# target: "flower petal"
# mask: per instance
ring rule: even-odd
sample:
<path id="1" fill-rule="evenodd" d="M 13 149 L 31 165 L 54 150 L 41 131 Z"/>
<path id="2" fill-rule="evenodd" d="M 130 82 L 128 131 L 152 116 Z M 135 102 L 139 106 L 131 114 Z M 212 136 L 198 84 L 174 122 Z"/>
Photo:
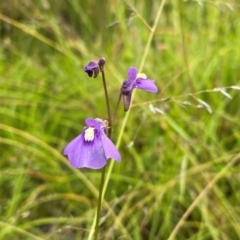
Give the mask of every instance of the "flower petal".
<path id="1" fill-rule="evenodd" d="M 128 81 L 130 81 L 130 82 L 135 80 L 137 76 L 137 69 L 134 67 L 130 67 L 128 70 Z"/>
<path id="2" fill-rule="evenodd" d="M 84 66 L 84 70 L 86 71 L 98 69 L 99 67 L 98 62 L 97 62 L 93 60 L 88 63 L 88 64 Z"/>
<path id="3" fill-rule="evenodd" d="M 85 66 L 84 67 L 84 71 L 89 75 L 87 76 L 92 77 L 96 78 L 99 73 L 99 66 L 97 62 L 93 60 L 91 61 Z"/>
<path id="4" fill-rule="evenodd" d="M 157 92 L 158 90 L 157 86 L 156 85 L 154 80 L 151 80 L 143 78 L 138 78 L 135 83 L 134 86 L 136 88 L 151 92 Z"/>
<path id="5" fill-rule="evenodd" d="M 122 84 L 121 89 L 121 93 L 124 95 L 129 94 L 132 90 L 134 86 L 134 81 L 131 82 L 127 80 L 125 80 Z"/>
<path id="6" fill-rule="evenodd" d="M 85 121 L 86 125 L 89 127 L 93 127 L 99 129 L 100 129 L 101 126 L 104 126 L 104 122 L 100 119 L 87 118 Z"/>
<path id="7" fill-rule="evenodd" d="M 121 96 L 123 96 L 124 110 L 124 111 L 128 111 L 131 101 L 131 96 L 132 92 L 131 90 L 128 94 L 124 94 Z"/>
<path id="8" fill-rule="evenodd" d="M 68 143 L 64 150 L 64 155 L 69 155 L 71 152 L 75 151 L 76 147 L 77 149 L 79 145 L 80 140 L 81 142 L 82 134 L 81 134 L 75 138 L 70 142 Z"/>
<path id="9" fill-rule="evenodd" d="M 121 161 L 121 157 L 117 149 L 110 139 L 104 134 L 102 134 L 102 144 L 105 154 L 106 159 L 112 158 L 119 162 Z"/>
<path id="10" fill-rule="evenodd" d="M 84 141 L 83 133 L 70 142 L 66 147 L 64 151 L 64 155 L 67 155 L 69 160 L 72 167 L 79 168 L 84 168 L 99 169 L 106 165 L 107 161 L 106 157 L 105 156 L 103 147 L 101 142 L 101 138 L 95 138 L 93 141 L 89 142 Z"/>

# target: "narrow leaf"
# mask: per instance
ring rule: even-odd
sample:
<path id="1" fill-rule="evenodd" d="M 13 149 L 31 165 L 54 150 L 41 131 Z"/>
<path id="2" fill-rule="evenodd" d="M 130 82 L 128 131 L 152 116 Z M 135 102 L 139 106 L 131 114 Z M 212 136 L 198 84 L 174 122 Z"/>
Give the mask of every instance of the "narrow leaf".
<path id="1" fill-rule="evenodd" d="M 159 113 L 163 115 L 165 115 L 165 112 L 159 108 L 154 108 L 155 112 Z"/>
<path id="2" fill-rule="evenodd" d="M 223 88 L 220 92 L 225 96 L 230 99 L 232 99 L 232 96 L 229 94 L 228 94 Z"/>
<path id="3" fill-rule="evenodd" d="M 155 108 L 154 108 L 152 104 L 149 104 L 149 109 L 152 113 L 156 114 Z"/>
<path id="4" fill-rule="evenodd" d="M 231 89 L 238 90 L 240 91 L 240 86 L 231 86 Z"/>
<path id="5" fill-rule="evenodd" d="M 232 96 L 231 95 L 227 93 L 225 88 L 214 88 L 213 90 L 216 92 L 220 92 L 221 93 L 226 97 L 230 99 L 232 99 Z"/>
<path id="6" fill-rule="evenodd" d="M 209 104 L 208 104 L 204 101 L 200 99 L 196 98 L 196 99 L 202 107 L 206 109 L 209 113 L 212 113 L 212 110 Z"/>

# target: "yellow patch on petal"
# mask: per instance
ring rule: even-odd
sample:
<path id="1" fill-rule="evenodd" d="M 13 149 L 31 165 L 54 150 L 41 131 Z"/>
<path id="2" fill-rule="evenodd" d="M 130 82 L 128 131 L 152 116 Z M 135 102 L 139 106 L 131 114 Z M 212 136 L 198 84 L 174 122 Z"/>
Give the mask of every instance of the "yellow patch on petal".
<path id="1" fill-rule="evenodd" d="M 85 130 L 85 134 L 84 137 L 85 141 L 93 141 L 94 137 L 94 128 L 92 127 L 90 127 Z"/>
<path id="2" fill-rule="evenodd" d="M 147 79 L 147 78 L 146 74 L 142 73 L 138 73 L 136 78 L 140 78 Z"/>

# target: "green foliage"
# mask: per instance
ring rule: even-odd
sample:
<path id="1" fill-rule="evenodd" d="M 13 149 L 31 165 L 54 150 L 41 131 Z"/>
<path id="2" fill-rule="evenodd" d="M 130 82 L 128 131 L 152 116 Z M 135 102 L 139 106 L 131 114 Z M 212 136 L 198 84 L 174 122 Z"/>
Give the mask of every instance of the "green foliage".
<path id="1" fill-rule="evenodd" d="M 213 91 L 215 87 L 240 86 L 240 6 L 237 0 L 221 1 L 174 1 L 127 1 L 34 0 L 12 1 L 2 0 L 0 11 L 0 151 L 0 240 L 49 239 L 53 240 L 88 239 L 96 208 L 100 175 L 99 171 L 72 169 L 62 152 L 67 142 L 80 133 L 87 117 L 107 117 L 100 78 L 90 80 L 81 68 L 90 60 L 103 56 L 107 59 L 106 70 L 111 106 L 115 106 L 121 83 L 126 77 L 128 67 L 136 66 L 157 82 L 160 89 L 159 94 L 150 94 L 137 90 L 123 135 L 119 134 L 122 129 L 125 115 L 122 109 L 118 112 L 113 131 L 113 140 L 119 142 L 123 162 L 114 164 L 108 184 L 100 220 L 100 239 L 132 239 L 136 240 L 179 239 L 240 239 L 240 177 L 239 148 L 240 144 L 239 103 L 240 96 L 237 89 L 226 89 L 233 99 L 229 99 L 220 91 Z M 164 4 L 156 29 L 152 29 L 161 4 Z M 148 108 L 149 103 L 167 114 L 154 113 Z M 212 108 L 212 114 L 205 110 Z M 134 141 L 132 148 L 127 146 Z M 200 91 L 204 93 L 190 95 Z M 149 40 L 152 32 L 153 38 Z"/>

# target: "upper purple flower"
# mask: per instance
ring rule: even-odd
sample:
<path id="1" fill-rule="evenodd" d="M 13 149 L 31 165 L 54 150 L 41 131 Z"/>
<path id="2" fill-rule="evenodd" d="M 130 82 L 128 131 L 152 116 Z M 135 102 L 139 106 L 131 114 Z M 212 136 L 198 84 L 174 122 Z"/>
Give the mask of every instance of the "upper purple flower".
<path id="1" fill-rule="evenodd" d="M 90 61 L 84 68 L 84 70 L 88 75 L 89 77 L 93 77 L 96 78 L 98 76 L 99 72 L 99 66 L 98 62 L 97 62 L 94 60 Z"/>
<path id="2" fill-rule="evenodd" d="M 155 81 L 153 80 L 148 79 L 146 75 L 137 73 L 137 69 L 133 67 L 130 67 L 128 70 L 128 79 L 124 81 L 121 88 L 121 92 L 123 96 L 124 106 L 124 111 L 126 111 L 128 110 L 130 105 L 132 92 L 133 88 L 136 88 L 151 92 L 157 92 L 158 90 L 157 86 L 155 85 Z"/>
<path id="3" fill-rule="evenodd" d="M 112 158 L 119 162 L 121 159 L 120 155 L 117 149 L 110 139 L 106 135 L 104 131 L 106 127 L 105 123 L 100 119 L 95 119 L 89 118 L 85 120 L 86 126 L 83 130 L 81 134 L 75 138 L 65 147 L 64 151 L 64 155 L 67 155 L 69 160 L 72 167 L 79 168 L 86 168 L 99 169 L 105 166 L 107 162 L 107 159 Z"/>

